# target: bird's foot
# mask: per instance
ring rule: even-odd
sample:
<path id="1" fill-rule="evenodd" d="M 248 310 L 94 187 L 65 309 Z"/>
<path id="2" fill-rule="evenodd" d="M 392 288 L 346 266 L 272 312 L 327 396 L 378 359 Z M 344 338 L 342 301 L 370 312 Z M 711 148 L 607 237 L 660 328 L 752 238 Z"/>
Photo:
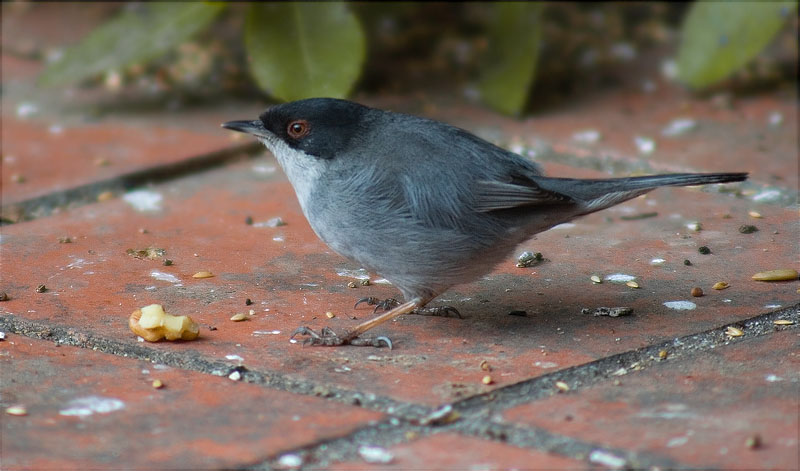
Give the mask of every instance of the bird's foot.
<path id="1" fill-rule="evenodd" d="M 438 306 L 434 307 L 426 307 L 416 308 L 408 314 L 413 314 L 427 316 L 451 317 L 451 315 L 460 319 L 464 319 L 457 309 L 450 306 Z M 388 310 L 398 306 L 400 302 L 393 298 L 388 298 L 383 300 L 373 297 L 366 297 L 358 300 L 355 305 L 354 309 L 358 307 L 359 304 L 364 303 L 375 306 L 373 313 L 377 312 L 379 309 Z"/>
<path id="2" fill-rule="evenodd" d="M 302 326 L 294 331 L 289 339 L 293 339 L 298 335 L 303 335 L 307 336 L 303 341 L 303 345 L 339 346 L 344 345 L 380 347 L 385 346 L 392 350 L 392 342 L 388 337 L 382 336 L 371 338 L 366 338 L 356 337 L 350 338 L 346 335 L 342 337 L 338 336 L 332 329 L 325 327 L 318 333 L 308 327 Z"/>

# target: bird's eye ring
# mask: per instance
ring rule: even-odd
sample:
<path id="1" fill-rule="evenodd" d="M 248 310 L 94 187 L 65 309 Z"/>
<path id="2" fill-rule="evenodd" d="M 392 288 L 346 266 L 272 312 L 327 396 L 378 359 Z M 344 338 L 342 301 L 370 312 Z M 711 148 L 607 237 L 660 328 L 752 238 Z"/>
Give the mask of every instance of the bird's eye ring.
<path id="1" fill-rule="evenodd" d="M 307 135 L 310 131 L 310 127 L 309 123 L 305 120 L 295 120 L 290 122 L 287 128 L 287 132 L 290 137 L 294 139 L 299 139 Z"/>

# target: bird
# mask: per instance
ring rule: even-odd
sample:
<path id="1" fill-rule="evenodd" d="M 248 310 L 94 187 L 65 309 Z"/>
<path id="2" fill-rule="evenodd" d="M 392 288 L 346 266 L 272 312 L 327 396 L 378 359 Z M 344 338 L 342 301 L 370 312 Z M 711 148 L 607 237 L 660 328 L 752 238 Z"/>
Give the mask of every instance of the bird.
<path id="1" fill-rule="evenodd" d="M 475 280 L 509 257 L 516 247 L 536 234 L 579 217 L 613 206 L 663 186 L 688 186 L 746 181 L 748 173 L 683 173 L 599 179 L 582 179 L 545 176 L 539 164 L 488 142 L 463 129 L 436 120 L 374 108 L 346 100 L 331 98 L 312 98 L 273 105 L 256 119 L 225 122 L 222 127 L 255 136 L 275 156 L 293 187 L 302 211 L 316 235 L 336 252 L 390 281 L 402 294 L 403 302 L 370 298 L 358 300 L 386 310 L 340 335 L 327 327 L 317 331 L 306 326 L 297 327 L 291 337 L 304 336 L 304 344 L 328 346 L 352 345 L 393 348 L 387 336 L 367 337 L 363 333 L 402 314 L 415 313 L 446 315 L 455 311 L 448 307 L 433 308 L 426 305 L 450 287 Z"/>

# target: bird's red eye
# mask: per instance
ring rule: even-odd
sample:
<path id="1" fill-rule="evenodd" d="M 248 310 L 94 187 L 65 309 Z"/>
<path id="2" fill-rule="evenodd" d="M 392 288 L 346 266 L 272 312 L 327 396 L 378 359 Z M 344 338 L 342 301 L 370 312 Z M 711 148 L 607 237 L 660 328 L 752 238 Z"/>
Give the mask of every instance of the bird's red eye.
<path id="1" fill-rule="evenodd" d="M 289 123 L 287 130 L 289 136 L 295 139 L 299 139 L 305 136 L 309 133 L 310 129 L 309 123 L 304 120 L 296 120 Z"/>

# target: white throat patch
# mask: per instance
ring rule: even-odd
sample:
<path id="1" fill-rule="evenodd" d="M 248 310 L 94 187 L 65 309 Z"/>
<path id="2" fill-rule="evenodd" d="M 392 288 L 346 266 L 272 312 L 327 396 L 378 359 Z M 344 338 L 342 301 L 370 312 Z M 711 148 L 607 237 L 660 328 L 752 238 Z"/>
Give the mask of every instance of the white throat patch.
<path id="1" fill-rule="evenodd" d="M 302 151 L 294 149 L 277 137 L 265 137 L 257 136 L 258 140 L 264 144 L 274 155 L 283 169 L 295 191 L 304 213 L 308 219 L 307 204 L 311 194 L 324 170 L 324 162 Z"/>

